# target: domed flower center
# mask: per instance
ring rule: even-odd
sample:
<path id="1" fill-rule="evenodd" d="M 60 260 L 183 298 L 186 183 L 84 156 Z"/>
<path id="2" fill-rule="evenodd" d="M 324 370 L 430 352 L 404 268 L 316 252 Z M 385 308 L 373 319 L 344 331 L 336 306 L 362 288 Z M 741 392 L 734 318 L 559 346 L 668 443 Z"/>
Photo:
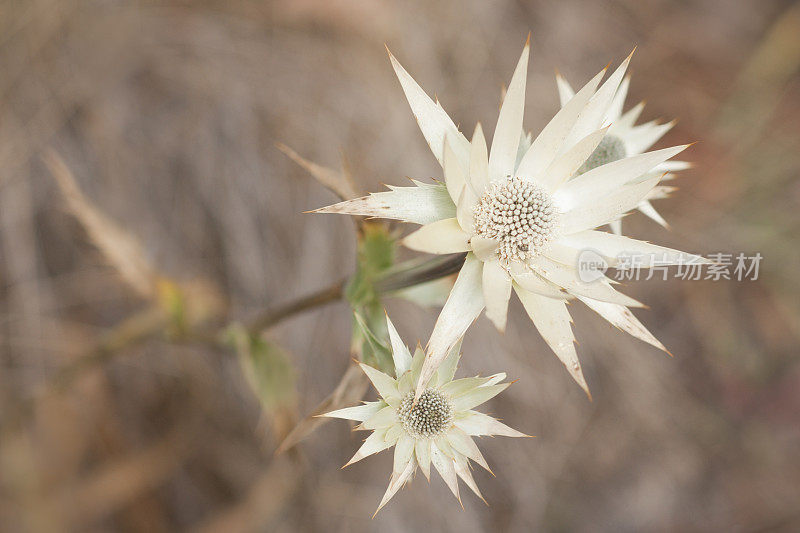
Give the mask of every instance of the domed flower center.
<path id="1" fill-rule="evenodd" d="M 511 260 L 524 261 L 541 253 L 553 237 L 557 219 L 557 213 L 550 195 L 542 188 L 530 181 L 517 177 L 494 181 L 476 205 L 474 210 L 475 232 L 481 236 L 499 241 L 497 253 L 501 262 L 507 265 Z"/>
<path id="2" fill-rule="evenodd" d="M 627 153 L 624 143 L 620 138 L 612 135 L 605 135 L 594 151 L 579 169 L 577 175 L 582 174 L 602 165 L 625 158 Z"/>
<path id="3" fill-rule="evenodd" d="M 426 389 L 420 396 L 415 406 L 414 404 L 414 393 L 410 392 L 402 399 L 398 411 L 398 417 L 405 431 L 415 438 L 427 438 L 435 436 L 450 428 L 453 418 L 453 409 L 447 397 L 435 389 Z"/>

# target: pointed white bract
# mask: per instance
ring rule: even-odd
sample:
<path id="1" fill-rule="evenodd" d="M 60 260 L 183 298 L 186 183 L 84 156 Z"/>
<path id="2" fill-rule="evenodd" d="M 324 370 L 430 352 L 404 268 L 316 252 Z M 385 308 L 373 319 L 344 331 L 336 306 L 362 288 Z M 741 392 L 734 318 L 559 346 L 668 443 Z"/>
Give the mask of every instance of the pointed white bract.
<path id="1" fill-rule="evenodd" d="M 586 165 L 579 170 L 579 174 L 591 172 L 593 168 L 605 166 L 613 161 L 645 153 L 674 126 L 675 121 L 659 124 L 654 121 L 639 125 L 634 125 L 644 107 L 644 103 L 639 104 L 627 112 L 623 113 L 624 104 L 629 88 L 630 76 L 626 76 L 621 82 L 602 116 L 602 124 L 609 127 L 605 141 L 598 146 L 596 152 L 589 157 Z M 667 197 L 663 192 L 654 189 L 637 204 L 636 208 L 642 213 L 664 227 L 668 227 L 667 223 L 649 201 Z M 649 171 L 660 175 L 666 172 L 682 170 L 690 167 L 689 163 L 678 161 L 668 161 L 666 159 L 653 166 L 649 164 Z M 562 107 L 566 106 L 571 100 L 574 94 L 571 85 L 558 73 L 556 79 L 558 92 Z M 608 224 L 614 234 L 621 235 L 621 218 L 617 218 Z M 576 130 L 575 135 L 590 134 L 586 126 Z"/>
<path id="2" fill-rule="evenodd" d="M 640 267 L 703 260 L 696 256 L 595 230 L 606 224 L 618 229 L 620 217 L 637 208 L 666 225 L 648 201 L 666 196 L 671 189 L 657 184 L 687 164 L 669 160 L 687 147 L 683 145 L 645 153 L 671 126 L 652 123 L 635 126 L 642 105 L 622 113 L 629 83 L 625 75 L 631 56 L 625 59 L 604 82 L 605 69 L 576 92 L 559 75 L 558 84 L 562 107 L 538 135 L 522 134 L 528 47 L 526 43 L 505 94 L 490 145 L 478 123 L 469 142 L 438 103 L 432 101 L 392 56 L 392 63 L 423 134 L 442 167 L 445 184 L 398 188 L 325 208 L 319 211 L 374 216 L 422 224 L 422 228 L 412 233 L 402 242 L 415 250 L 436 254 L 467 252 L 465 263 L 434 327 L 415 387 L 415 399 L 420 399 L 450 351 L 482 311 L 500 331 L 504 330 L 510 293 L 517 293 L 536 328 L 582 388 L 589 392 L 577 357 L 567 302 L 582 301 L 615 326 L 652 345 L 664 349 L 627 308 L 642 305 L 617 291 L 603 275 L 593 281 L 581 279 L 578 262 L 583 251 L 590 249 L 614 266 L 621 256 L 641 254 Z"/>
<path id="3" fill-rule="evenodd" d="M 387 316 L 387 323 L 393 355 L 396 379 L 367 365 L 361 366 L 381 396 L 379 400 L 327 413 L 321 416 L 353 420 L 361 423 L 357 428 L 372 431 L 346 466 L 391 447 L 395 448 L 392 472 L 389 484 L 376 513 L 385 505 L 411 477 L 419 466 L 428 480 L 432 464 L 459 501 L 458 477 L 479 497 L 483 499 L 470 471 L 469 460 L 492 472 L 472 437 L 499 435 L 513 437 L 527 436 L 486 415 L 472 410 L 506 389 L 511 383 L 503 383 L 505 372 L 485 378 L 477 377 L 453 380 L 460 356 L 461 342 L 456 342 L 434 376 L 424 381 L 425 387 L 419 400 L 414 403 L 414 384 L 419 381 L 425 353 L 419 348 L 412 358 Z"/>

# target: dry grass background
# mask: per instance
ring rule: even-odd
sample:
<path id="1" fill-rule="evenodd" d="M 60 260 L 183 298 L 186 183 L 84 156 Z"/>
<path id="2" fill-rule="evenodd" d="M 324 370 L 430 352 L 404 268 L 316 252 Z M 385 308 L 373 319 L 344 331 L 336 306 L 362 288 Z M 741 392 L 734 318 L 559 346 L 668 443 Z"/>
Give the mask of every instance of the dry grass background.
<path id="1" fill-rule="evenodd" d="M 782 1 L 501 1 L 381 2 L 304 0 L 168 2 L 5 0 L 0 4 L 0 417 L 0 531 L 531 531 L 796 531 L 800 526 L 800 284 L 796 273 L 800 258 L 800 98 L 800 5 Z M 646 118 L 681 118 L 660 146 L 700 140 L 686 155 L 697 167 L 681 174 L 674 199 L 659 204 L 674 227 L 669 233 L 635 215 L 625 224 L 633 235 L 698 252 L 759 251 L 765 256 L 758 282 L 633 282 L 628 292 L 652 305 L 638 315 L 675 355 L 674 360 L 614 330 L 584 309 L 575 309 L 576 331 L 594 403 L 588 402 L 513 303 L 507 335 L 497 335 L 482 318 L 469 334 L 463 366 L 469 372 L 505 371 L 520 382 L 490 404 L 489 409 L 537 440 L 485 439 L 482 444 L 498 478 L 478 475 L 490 508 L 467 494 L 463 512 L 438 478 L 430 486 L 420 477 L 373 520 L 369 518 L 386 485 L 391 460 L 385 453 L 340 472 L 360 439 L 342 423 L 324 425 L 291 455 L 273 456 L 282 425 L 264 420 L 234 356 L 193 342 L 172 342 L 163 336 L 140 343 L 128 342 L 153 319 L 139 295 L 123 283 L 72 217 L 44 161 L 48 147 L 60 153 L 89 200 L 140 241 L 147 260 L 164 275 L 225 296 L 227 318 L 247 320 L 261 311 L 328 285 L 353 270 L 353 225 L 348 219 L 300 214 L 334 199 L 274 147 L 282 141 L 316 162 L 337 168 L 343 153 L 360 190 L 440 172 L 415 124 L 385 55 L 384 41 L 427 90 L 436 94 L 467 131 L 479 120 L 493 125 L 500 94 L 530 29 L 533 43 L 525 126 L 536 131 L 557 107 L 553 68 L 579 84 L 610 60 L 618 63 L 637 43 L 630 103 L 647 98 Z M 283 425 L 306 414 L 335 387 L 348 365 L 350 320 L 346 306 L 339 302 L 282 324 L 268 334 L 292 352 L 297 371 L 297 412 L 284 414 Z M 436 313 L 393 301 L 388 307 L 405 339 L 427 339 Z M 87 354 L 96 356 L 56 392 L 45 390 L 54 375 Z M 112 354 L 97 349 L 98 338 L 127 347 Z M 32 402 L 23 419 L 11 415 L 21 402 Z"/>

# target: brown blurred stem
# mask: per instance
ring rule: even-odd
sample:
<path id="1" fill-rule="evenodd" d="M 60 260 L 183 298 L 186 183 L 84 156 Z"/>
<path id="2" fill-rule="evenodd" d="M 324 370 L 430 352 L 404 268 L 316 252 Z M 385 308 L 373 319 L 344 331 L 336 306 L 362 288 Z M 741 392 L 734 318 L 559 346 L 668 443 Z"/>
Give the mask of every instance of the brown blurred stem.
<path id="1" fill-rule="evenodd" d="M 381 295 L 444 277 L 459 271 L 464 262 L 466 254 L 455 254 L 435 258 L 408 270 L 391 273 L 375 284 L 375 288 Z M 248 329 L 251 335 L 256 335 L 284 320 L 308 310 L 340 300 L 343 296 L 348 279 L 341 280 L 330 286 L 274 309 L 269 309 L 252 321 Z"/>
<path id="2" fill-rule="evenodd" d="M 343 279 L 328 287 L 304 297 L 286 304 L 277 308 L 265 311 L 262 315 L 258 316 L 250 325 L 248 329 L 251 335 L 256 335 L 282 321 L 305 311 L 337 301 L 343 297 L 345 285 L 348 279 Z"/>
<path id="3" fill-rule="evenodd" d="M 451 254 L 437 257 L 429 260 L 416 267 L 404 271 L 393 273 L 376 283 L 375 288 L 379 293 L 384 294 L 413 286 L 438 279 L 455 273 L 459 271 L 463 265 L 466 258 L 466 254 Z"/>

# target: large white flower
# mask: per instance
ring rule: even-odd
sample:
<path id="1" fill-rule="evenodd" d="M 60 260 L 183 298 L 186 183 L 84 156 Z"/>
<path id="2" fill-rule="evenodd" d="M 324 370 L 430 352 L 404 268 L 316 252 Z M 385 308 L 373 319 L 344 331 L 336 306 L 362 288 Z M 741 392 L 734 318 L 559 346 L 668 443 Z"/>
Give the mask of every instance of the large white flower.
<path id="1" fill-rule="evenodd" d="M 395 447 L 393 470 L 388 487 L 377 509 L 376 514 L 411 477 L 419 467 L 429 481 L 431 463 L 440 474 L 460 503 L 458 480 L 459 476 L 478 497 L 483 498 L 472 476 L 469 461 L 473 461 L 490 472 L 489 466 L 472 438 L 476 436 L 496 436 L 522 437 L 526 436 L 488 415 L 472 410 L 506 389 L 511 383 L 500 383 L 506 378 L 506 373 L 499 373 L 485 378 L 477 377 L 453 379 L 460 357 L 460 341 L 453 346 L 442 364 L 430 379 L 424 381 L 421 396 L 414 402 L 414 385 L 418 382 L 425 357 L 423 350 L 418 346 L 413 358 L 387 316 L 387 323 L 392 349 L 396 379 L 366 364 L 360 365 L 380 395 L 379 400 L 330 412 L 322 416 L 341 418 L 361 422 L 355 429 L 373 431 L 346 466 L 385 449 Z"/>
<path id="2" fill-rule="evenodd" d="M 594 249 L 613 267 L 623 253 L 642 255 L 641 267 L 650 266 L 656 256 L 661 264 L 703 259 L 677 251 L 597 230 L 638 205 L 657 184 L 661 175 L 649 176 L 653 169 L 685 149 L 686 145 L 635 155 L 599 166 L 571 179 L 607 135 L 609 127 L 604 125 L 631 56 L 600 86 L 605 69 L 595 76 L 568 101 L 519 157 L 529 48 L 526 44 L 501 106 L 490 153 L 479 123 L 470 142 L 464 137 L 438 102 L 432 101 L 390 53 L 391 61 L 424 137 L 443 168 L 445 186 L 419 183 L 331 205 L 317 212 L 375 216 L 424 225 L 402 241 L 412 249 L 437 254 L 468 252 L 462 269 L 434 327 L 417 390 L 417 396 L 451 349 L 485 307 L 487 316 L 501 332 L 505 328 L 508 302 L 513 287 L 538 331 L 588 395 L 588 390 L 576 352 L 567 301 L 576 297 L 615 326 L 660 349 L 666 349 L 627 309 L 642 304 L 616 291 L 605 277 L 591 283 L 583 283 L 576 268 L 581 251 Z"/>
<path id="3" fill-rule="evenodd" d="M 641 113 L 645 104 L 641 102 L 623 114 L 624 105 L 630 82 L 630 76 L 626 76 L 620 84 L 603 120 L 603 125 L 610 128 L 595 150 L 578 171 L 579 175 L 604 164 L 630 156 L 643 153 L 649 149 L 675 125 L 675 120 L 660 125 L 656 120 L 639 125 L 635 124 Z M 665 228 L 669 225 L 652 205 L 651 201 L 668 197 L 675 187 L 660 185 L 656 185 L 636 207 L 641 212 Z M 662 174 L 662 182 L 674 178 L 673 172 L 690 168 L 690 163 L 681 161 L 665 161 L 656 166 L 640 178 L 644 179 Z M 570 84 L 558 73 L 556 78 L 561 107 L 565 106 L 573 97 L 575 93 Z M 609 223 L 614 234 L 621 234 L 621 217 Z"/>

